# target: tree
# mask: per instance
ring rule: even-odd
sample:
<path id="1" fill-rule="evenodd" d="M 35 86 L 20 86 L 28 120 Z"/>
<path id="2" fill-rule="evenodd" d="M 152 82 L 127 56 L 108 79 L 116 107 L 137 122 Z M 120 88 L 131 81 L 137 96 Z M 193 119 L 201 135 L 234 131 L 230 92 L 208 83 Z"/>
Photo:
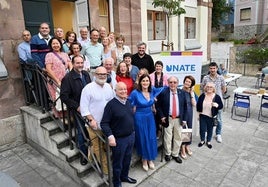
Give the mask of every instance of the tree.
<path id="1" fill-rule="evenodd" d="M 181 8 L 180 5 L 181 0 L 153 0 L 152 4 L 155 8 L 158 7 L 162 7 L 164 12 L 166 13 L 167 19 L 167 42 L 169 45 L 169 21 L 170 17 L 175 16 L 180 16 L 182 14 L 186 13 L 185 10 L 186 9 Z"/>
<path id="2" fill-rule="evenodd" d="M 226 0 L 212 0 L 213 5 L 212 12 L 212 28 L 214 28 L 218 29 L 220 26 L 222 20 L 226 14 L 230 14 L 234 11 L 231 3 L 229 4 L 226 3 Z"/>

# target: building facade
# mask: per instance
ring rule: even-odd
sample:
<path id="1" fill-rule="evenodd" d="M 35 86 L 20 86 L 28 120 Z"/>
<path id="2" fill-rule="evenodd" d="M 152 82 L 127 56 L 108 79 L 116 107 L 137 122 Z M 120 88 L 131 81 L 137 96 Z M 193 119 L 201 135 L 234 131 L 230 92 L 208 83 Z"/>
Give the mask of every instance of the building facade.
<path id="1" fill-rule="evenodd" d="M 263 34 L 268 27 L 268 1 L 260 0 L 235 0 L 235 8 L 234 31 L 234 35 L 235 39 L 248 39 L 252 38 L 255 34 L 259 35 Z"/>

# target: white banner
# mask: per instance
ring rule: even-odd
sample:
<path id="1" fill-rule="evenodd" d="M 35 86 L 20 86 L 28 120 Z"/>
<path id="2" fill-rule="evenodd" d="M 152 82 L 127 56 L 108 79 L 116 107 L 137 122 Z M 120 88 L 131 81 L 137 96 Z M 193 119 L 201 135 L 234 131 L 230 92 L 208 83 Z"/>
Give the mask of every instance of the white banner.
<path id="1" fill-rule="evenodd" d="M 163 62 L 164 66 L 163 72 L 169 75 L 170 76 L 174 76 L 178 77 L 180 82 L 178 83 L 181 85 L 183 84 L 183 80 L 186 75 L 191 75 L 195 78 L 196 82 L 196 83 L 200 83 L 201 76 L 202 60 L 202 52 L 198 52 L 194 51 L 195 52 L 162 52 L 161 55 L 161 61 Z"/>
<path id="2" fill-rule="evenodd" d="M 190 75 L 194 77 L 196 82 L 195 90 L 199 93 L 200 84 L 201 80 L 202 57 L 202 52 L 198 51 L 194 51 L 188 52 L 162 52 L 160 58 L 164 65 L 163 72 L 169 76 L 174 76 L 178 77 L 179 81 L 179 85 L 182 85 L 183 83 L 184 78 L 186 75 Z"/>

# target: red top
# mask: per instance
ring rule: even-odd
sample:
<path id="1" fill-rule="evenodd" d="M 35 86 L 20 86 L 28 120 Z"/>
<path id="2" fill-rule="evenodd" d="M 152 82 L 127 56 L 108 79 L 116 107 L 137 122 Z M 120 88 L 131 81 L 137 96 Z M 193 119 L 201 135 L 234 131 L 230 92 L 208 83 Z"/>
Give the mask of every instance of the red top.
<path id="1" fill-rule="evenodd" d="M 131 77 L 123 77 L 116 75 L 116 81 L 119 82 L 124 82 L 126 84 L 127 88 L 127 95 L 130 95 L 131 91 L 132 93 L 133 87 L 133 81 Z"/>

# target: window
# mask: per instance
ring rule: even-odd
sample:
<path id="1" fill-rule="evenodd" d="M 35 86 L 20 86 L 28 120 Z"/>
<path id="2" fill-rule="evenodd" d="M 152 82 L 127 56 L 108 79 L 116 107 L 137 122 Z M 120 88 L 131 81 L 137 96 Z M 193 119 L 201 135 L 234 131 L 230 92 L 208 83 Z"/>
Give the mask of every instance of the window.
<path id="1" fill-rule="evenodd" d="M 250 20 L 251 18 L 251 8 L 244 8 L 246 9 L 241 9 L 240 12 L 240 21 Z"/>
<path id="2" fill-rule="evenodd" d="M 147 11 L 147 16 L 148 34 L 148 40 L 164 40 L 166 35 L 166 24 L 165 13 L 160 11 Z"/>
<path id="3" fill-rule="evenodd" d="M 99 5 L 99 24 L 100 26 L 104 26 L 107 30 L 108 33 L 109 28 L 108 30 L 109 26 L 109 5 L 107 0 L 100 0 L 98 1 Z"/>
<path id="4" fill-rule="evenodd" d="M 185 35 L 185 39 L 195 39 L 196 35 L 196 18 L 185 17 L 185 29 L 184 33 Z"/>

